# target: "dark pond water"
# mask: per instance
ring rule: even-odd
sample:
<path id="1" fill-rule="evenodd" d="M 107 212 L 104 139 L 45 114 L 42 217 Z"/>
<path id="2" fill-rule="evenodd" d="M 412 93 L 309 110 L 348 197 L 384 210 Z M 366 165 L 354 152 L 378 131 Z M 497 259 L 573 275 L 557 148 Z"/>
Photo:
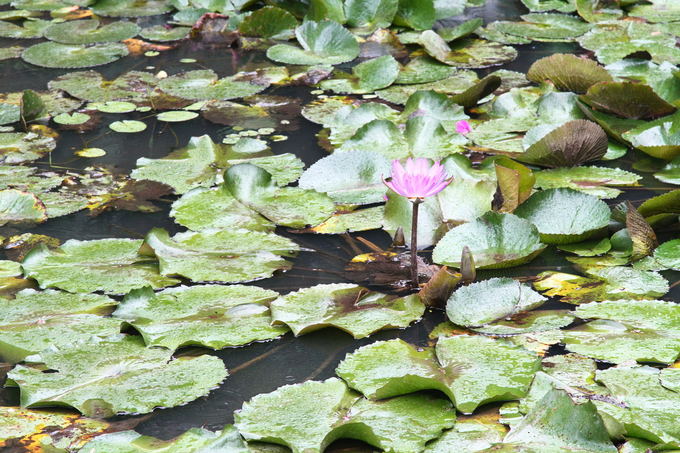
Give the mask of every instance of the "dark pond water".
<path id="1" fill-rule="evenodd" d="M 136 427 L 139 432 L 165 439 L 173 437 L 192 427 L 203 427 L 216 430 L 233 421 L 232 413 L 254 395 L 271 391 L 282 385 L 333 376 L 335 367 L 345 354 L 373 341 L 400 338 L 413 343 L 425 344 L 433 327 L 446 319 L 442 312 L 432 311 L 409 329 L 386 331 L 358 341 L 335 329 L 326 329 L 297 338 L 289 334 L 278 340 L 210 353 L 223 359 L 231 375 L 222 385 L 207 396 L 182 407 L 155 411 Z M 142 133 L 126 135 L 111 132 L 106 126 L 123 115 L 103 114 L 101 128 L 84 134 L 63 132 L 49 162 L 40 165 L 81 169 L 91 165 L 108 166 L 120 172 L 130 172 L 139 157 L 162 157 L 174 148 L 185 145 L 190 137 L 208 134 L 218 142 L 231 130 L 198 118 L 184 123 L 160 123 L 153 118 L 145 119 L 149 127 Z M 65 240 L 73 238 L 84 240 L 111 237 L 142 238 L 151 227 L 162 227 L 173 233 L 181 229 L 168 216 L 168 202 L 161 212 L 150 214 L 115 211 L 92 217 L 80 213 L 52 220 L 32 231 Z M 291 271 L 256 284 L 284 293 L 317 284 L 346 281 L 338 273 L 353 254 L 343 238 L 291 234 L 280 230 L 314 252 L 302 252 Z M 210 68 L 223 77 L 236 72 L 244 65 L 265 60 L 261 53 L 203 49 L 198 51 L 189 44 L 155 57 L 131 56 L 97 69 L 110 79 L 130 70 L 165 71 L 169 74 L 188 70 Z M 43 90 L 51 79 L 70 71 L 40 69 L 17 59 L 0 62 L 0 93 L 28 89 Z M 327 154 L 316 143 L 317 126 L 302 119 L 299 130 L 287 133 L 289 140 L 270 144 L 276 153 L 292 152 L 309 165 Z M 486 23 L 502 19 L 514 19 L 527 12 L 519 0 L 487 0 L 486 6 L 468 9 L 467 15 L 445 24 L 450 25 L 475 17 L 482 17 Z M 520 57 L 503 68 L 525 72 L 535 60 L 554 53 L 578 51 L 577 45 L 556 42 L 518 46 Z M 532 276 L 545 270 L 573 271 L 571 265 L 556 251 L 543 254 L 529 265 L 500 272 L 480 274 L 481 278 L 503 275 L 512 276 Z M 640 190 L 629 190 L 623 197 L 635 201 L 655 195 L 668 188 L 647 175 Z M 304 102 L 312 99 L 308 88 L 272 88 L 264 93 L 299 97 Z M 76 158 L 73 152 L 86 146 L 104 148 L 108 155 L 95 159 Z M 382 247 L 388 246 L 391 240 L 385 232 L 370 232 L 359 234 Z M 0 405 L 18 404 L 18 391 L 0 389 Z M 678 300 L 679 291 L 676 286 L 665 298 Z M 143 119 L 144 113 L 125 114 L 125 119 Z M 183 64 L 178 61 L 183 58 L 195 58 L 197 63 Z M 665 275 L 673 283 L 679 278 L 676 272 Z M 616 164 L 629 166 L 632 162 L 620 159 Z M 0 46 L 11 45 L 12 41 L 0 39 Z M 544 308 L 555 308 L 559 303 L 553 302 Z M 481 76 L 498 68 L 480 71 Z M 560 353 L 559 348 L 553 348 L 550 353 Z"/>

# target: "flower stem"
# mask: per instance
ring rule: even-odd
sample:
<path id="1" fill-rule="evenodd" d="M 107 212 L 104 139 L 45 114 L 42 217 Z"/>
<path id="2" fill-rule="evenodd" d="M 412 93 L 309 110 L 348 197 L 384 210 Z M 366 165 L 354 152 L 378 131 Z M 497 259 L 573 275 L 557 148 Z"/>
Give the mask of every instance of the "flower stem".
<path id="1" fill-rule="evenodd" d="M 417 262 L 417 232 L 418 220 L 419 204 L 423 201 L 417 198 L 412 201 L 412 216 L 411 239 L 411 275 L 412 285 L 414 289 L 419 289 L 419 282 Z"/>

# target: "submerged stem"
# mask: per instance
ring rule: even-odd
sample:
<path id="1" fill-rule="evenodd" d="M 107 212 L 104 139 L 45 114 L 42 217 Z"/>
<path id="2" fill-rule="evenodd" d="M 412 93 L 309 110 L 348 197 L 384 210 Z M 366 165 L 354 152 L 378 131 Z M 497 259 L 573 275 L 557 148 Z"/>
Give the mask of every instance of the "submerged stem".
<path id="1" fill-rule="evenodd" d="M 418 217 L 419 205 L 423 200 L 417 198 L 412 201 L 412 216 L 411 239 L 411 275 L 412 285 L 414 289 L 419 289 L 419 283 L 417 263 L 417 235 Z"/>

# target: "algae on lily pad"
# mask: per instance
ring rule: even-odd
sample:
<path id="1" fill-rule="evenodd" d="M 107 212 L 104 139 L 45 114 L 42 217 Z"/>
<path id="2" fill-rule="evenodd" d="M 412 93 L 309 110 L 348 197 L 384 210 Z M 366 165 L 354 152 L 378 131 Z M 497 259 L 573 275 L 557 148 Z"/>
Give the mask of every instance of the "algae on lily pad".
<path id="1" fill-rule="evenodd" d="M 514 215 L 489 212 L 478 219 L 451 229 L 437 244 L 432 255 L 434 262 L 449 266 L 460 267 L 463 248 L 467 246 L 471 251 L 475 263 L 478 268 L 494 269 L 514 266 L 525 263 L 531 260 L 545 249 L 546 245 L 541 242 L 538 231 L 535 226 L 528 221 Z"/>
<path id="2" fill-rule="evenodd" d="M 387 189 L 382 180 L 391 174 L 390 161 L 378 152 L 355 150 L 356 151 L 336 152 L 329 156 L 319 160 L 308 168 L 299 179 L 299 186 L 304 189 L 311 189 L 328 194 L 336 203 L 357 204 L 368 204 L 382 201 Z"/>
<path id="3" fill-rule="evenodd" d="M 141 30 L 138 26 L 131 22 L 121 21 L 113 22 L 109 24 L 100 26 L 100 22 L 96 19 L 87 19 L 83 20 L 71 21 L 53 24 L 45 30 L 44 34 L 47 39 L 57 42 L 67 44 L 87 44 L 101 42 L 115 42 L 134 37 Z"/>
<path id="4" fill-rule="evenodd" d="M 482 404 L 519 398 L 526 394 L 534 374 L 540 367 L 540 359 L 531 352 L 503 341 L 481 336 L 458 335 L 450 337 L 440 337 L 435 348 L 419 348 L 397 339 L 365 346 L 346 356 L 336 371 L 349 385 L 373 399 L 381 399 L 427 389 L 441 390 L 453 401 L 459 411 L 469 414 Z"/>
<path id="5" fill-rule="evenodd" d="M 160 275 L 157 263 L 137 254 L 142 244 L 142 240 L 118 239 L 111 238 L 91 241 L 68 240 L 54 252 L 41 244 L 29 253 L 22 263 L 25 275 L 38 281 L 42 288 L 57 288 L 76 293 L 86 293 L 100 291 L 109 294 L 124 294 L 133 289 L 149 286 L 159 288 L 176 284 L 177 280 Z"/>
<path id="6" fill-rule="evenodd" d="M 31 46 L 24 50 L 21 56 L 23 60 L 34 65 L 49 68 L 83 68 L 104 65 L 116 61 L 122 57 L 128 55 L 128 49 L 124 44 L 116 43 L 99 43 L 87 45 L 69 44 L 65 44 L 54 42 L 44 42 Z"/>
<path id="7" fill-rule="evenodd" d="M 216 349 L 243 345 L 256 341 L 271 340 L 284 334 L 288 329 L 281 326 L 271 326 L 269 303 L 278 296 L 276 292 L 252 286 L 234 285 L 225 286 L 217 285 L 201 285 L 197 286 L 169 288 L 157 293 L 148 288 L 133 291 L 127 295 L 112 316 L 125 320 L 141 333 L 148 346 L 161 346 L 174 350 L 183 346 L 198 345 Z"/>
<path id="8" fill-rule="evenodd" d="M 121 413 L 148 413 L 159 407 L 171 407 L 185 404 L 207 394 L 227 377 L 226 369 L 219 358 L 206 355 L 195 357 L 172 358 L 172 351 L 162 348 L 147 348 L 140 336 L 118 335 L 102 339 L 95 338 L 60 348 L 52 348 L 26 358 L 25 364 L 16 366 L 8 375 L 8 384 L 20 387 L 20 399 L 22 406 L 32 408 L 38 407 L 61 406 L 73 407 L 88 416 L 108 417 Z M 56 371 L 51 373 L 42 373 L 44 368 Z"/>
<path id="9" fill-rule="evenodd" d="M 238 202 L 224 185 L 211 188 L 202 187 L 190 190 L 172 204 L 170 215 L 179 224 L 184 226 L 193 231 L 199 231 L 209 229 L 243 229 L 261 231 L 269 231 L 274 228 L 274 224 L 253 210 Z"/>
<path id="10" fill-rule="evenodd" d="M 224 176 L 226 187 L 237 200 L 256 211 L 276 224 L 296 228 L 301 228 L 309 225 L 314 226 L 328 219 L 335 211 L 335 205 L 328 195 L 312 190 L 295 187 L 278 187 L 272 179 L 272 175 L 263 169 L 251 164 L 246 163 L 232 166 L 227 171 Z"/>
<path id="11" fill-rule="evenodd" d="M 307 21 L 296 28 L 295 33 L 298 42 L 302 48 L 287 44 L 277 44 L 267 49 L 267 57 L 275 61 L 287 64 L 309 65 L 324 64 L 329 64 L 333 65 L 347 62 L 355 59 L 359 54 L 359 45 L 355 37 L 350 32 L 337 22 L 330 20 L 317 21 Z"/>
<path id="12" fill-rule="evenodd" d="M 293 453 L 320 453 L 335 440 L 341 438 L 359 439 L 384 451 L 415 453 L 422 451 L 427 442 L 438 437 L 444 429 L 450 428 L 455 423 L 455 411 L 447 400 L 429 395 L 411 395 L 375 402 L 361 398 L 336 377 L 322 382 L 310 381 L 300 384 L 282 386 L 270 393 L 257 395 L 245 403 L 241 409 L 235 413 L 235 425 L 245 439 L 273 443 L 289 447 Z"/>
<path id="13" fill-rule="evenodd" d="M 354 284 L 321 284 L 282 296 L 271 303 L 272 320 L 274 324 L 287 324 L 296 336 L 301 335 L 329 326 L 336 327 L 349 333 L 356 338 L 363 338 L 379 330 L 387 328 L 404 328 L 421 318 L 426 308 L 417 295 L 400 297 L 374 292 Z"/>
<path id="14" fill-rule="evenodd" d="M 244 282 L 271 277 L 275 271 L 288 269 L 293 265 L 283 257 L 294 255 L 299 247 L 293 241 L 269 232 L 232 229 L 226 230 L 204 230 L 200 232 L 183 232 L 170 237 L 167 231 L 159 228 L 154 228 L 147 235 L 143 245 L 142 253 L 153 255 L 158 258 L 160 274 L 164 276 L 182 276 L 196 282 L 214 281 L 229 282 Z"/>
<path id="15" fill-rule="evenodd" d="M 85 340 L 92 336 L 106 337 L 119 333 L 122 321 L 113 318 L 100 316 L 109 314 L 116 304 L 114 300 L 102 295 L 88 294 L 72 294 L 53 290 L 39 291 L 27 289 L 17 293 L 14 299 L 0 299 L 1 312 L 0 321 L 0 356 L 6 361 L 13 363 L 19 362 L 29 355 L 38 353 L 49 347 L 66 347 L 79 340 Z"/>
<path id="16" fill-rule="evenodd" d="M 593 196 L 569 189 L 550 189 L 536 192 L 515 210 L 514 214 L 528 220 L 536 226 L 544 243 L 557 244 L 579 242 L 603 233 L 610 221 L 611 211 L 606 203 Z"/>
<path id="17" fill-rule="evenodd" d="M 461 287 L 454 291 L 449 298 L 446 305 L 447 317 L 455 324 L 466 327 L 477 327 L 505 319 L 522 312 L 532 310 L 540 306 L 545 302 L 546 298 L 537 293 L 527 286 L 510 278 L 493 278 Z"/>
<path id="18" fill-rule="evenodd" d="M 32 132 L 26 133 L 5 132 L 0 134 L 0 163 L 5 164 L 16 164 L 36 160 L 51 152 L 56 146 L 56 140 L 52 137 L 40 135 Z"/>

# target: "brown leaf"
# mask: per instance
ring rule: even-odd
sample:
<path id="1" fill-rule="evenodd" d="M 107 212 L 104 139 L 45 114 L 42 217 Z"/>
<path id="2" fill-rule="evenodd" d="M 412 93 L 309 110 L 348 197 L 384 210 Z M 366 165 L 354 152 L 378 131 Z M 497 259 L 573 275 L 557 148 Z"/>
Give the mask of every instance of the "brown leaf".
<path id="1" fill-rule="evenodd" d="M 633 244 L 633 251 L 631 257 L 632 261 L 636 261 L 652 254 L 654 250 L 658 245 L 658 241 L 655 232 L 645 219 L 635 208 L 630 201 L 626 201 L 627 212 L 626 213 L 626 227 Z"/>

